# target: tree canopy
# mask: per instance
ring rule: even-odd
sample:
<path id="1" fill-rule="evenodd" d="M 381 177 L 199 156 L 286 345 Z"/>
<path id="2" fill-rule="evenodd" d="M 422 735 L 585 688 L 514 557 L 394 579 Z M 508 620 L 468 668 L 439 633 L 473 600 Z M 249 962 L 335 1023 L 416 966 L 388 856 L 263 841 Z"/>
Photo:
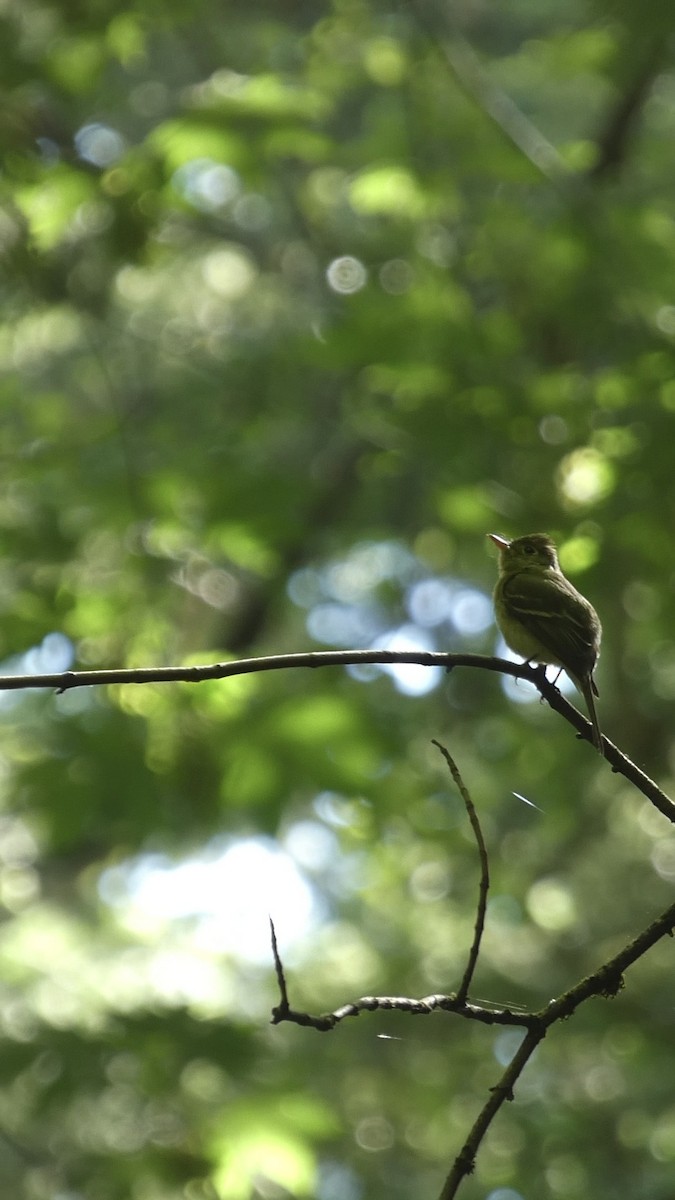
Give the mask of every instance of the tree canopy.
<path id="1" fill-rule="evenodd" d="M 675 681 L 673 573 L 675 390 L 675 18 L 661 2 L 523 0 L 510 6 L 369 0 L 242 4 L 7 0 L 0 13 L 0 402 L 0 578 L 2 675 L 189 664 L 334 648 L 502 653 L 489 601 L 497 566 L 485 534 L 551 533 L 567 574 L 599 611 L 605 632 L 598 674 L 602 731 L 672 796 Z M 448 1013 L 367 1012 L 326 1034 L 269 1020 L 279 997 L 266 916 L 273 916 L 293 1005 L 320 1014 L 368 994 L 422 997 L 458 989 L 472 937 L 481 867 L 464 804 L 432 739 L 448 747 L 473 798 L 487 846 L 492 884 L 473 991 L 486 1005 L 539 1010 L 618 950 L 671 903 L 675 858 L 670 824 L 524 683 L 485 670 L 371 666 L 257 673 L 216 681 L 0 692 L 0 1028 L 0 1182 L 9 1195 L 66 1200 L 403 1200 L 432 1198 L 523 1030 L 475 1024 Z M 672 1199 L 675 1150 L 670 939 L 664 939 L 632 969 L 615 999 L 593 1000 L 545 1040 L 483 1144 L 461 1200 Z"/>

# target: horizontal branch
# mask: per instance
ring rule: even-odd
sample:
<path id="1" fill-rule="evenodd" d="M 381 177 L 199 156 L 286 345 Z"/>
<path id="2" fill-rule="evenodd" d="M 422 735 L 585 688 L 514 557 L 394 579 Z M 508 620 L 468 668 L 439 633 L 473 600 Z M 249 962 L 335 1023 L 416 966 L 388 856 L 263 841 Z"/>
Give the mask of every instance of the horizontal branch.
<path id="1" fill-rule="evenodd" d="M 0 690 L 52 689 L 60 693 L 86 686 L 133 685 L 180 682 L 195 683 L 261 672 L 285 669 L 407 664 L 443 668 L 447 673 L 460 666 L 494 672 L 531 682 L 553 709 L 575 728 L 580 736 L 591 743 L 593 737 L 590 723 L 560 692 L 546 677 L 545 668 L 472 653 L 439 653 L 416 651 L 389 651 L 380 649 L 328 651 L 276 655 L 188 667 L 158 667 L 66 672 L 55 674 L 15 675 L 0 676 Z M 675 803 L 603 734 L 603 753 L 613 770 L 628 779 L 669 820 L 675 824 Z"/>
<path id="2" fill-rule="evenodd" d="M 272 924 L 272 947 L 282 1001 L 272 1010 L 272 1024 L 288 1022 L 326 1032 L 333 1030 L 344 1019 L 358 1016 L 365 1012 L 397 1010 L 412 1015 L 429 1015 L 435 1012 L 452 1013 L 484 1024 L 517 1027 L 543 1034 L 554 1023 L 570 1016 L 582 1002 L 594 996 L 609 998 L 621 991 L 623 972 L 665 936 L 672 935 L 675 924 L 675 904 L 673 904 L 632 941 L 624 947 L 613 957 L 540 1011 L 514 1011 L 510 1008 L 492 1008 L 467 1002 L 458 995 L 433 994 L 420 999 L 400 996 L 366 996 L 343 1005 L 331 1012 L 315 1015 L 290 1008 L 283 968 L 278 952 L 274 929 Z"/>
<path id="3" fill-rule="evenodd" d="M 54 689 L 61 693 L 77 687 L 181 682 L 194 683 L 253 673 L 297 668 L 316 669 L 320 667 L 407 664 L 437 667 L 449 671 L 456 667 L 466 666 L 509 674 L 517 678 L 526 678 L 537 684 L 535 672 L 528 665 L 476 654 L 439 653 L 416 651 L 389 651 L 380 649 L 327 651 L 276 655 L 185 667 L 126 668 L 88 671 L 69 671 L 57 674 L 41 674 L 0 676 L 0 690 Z"/>
<path id="4" fill-rule="evenodd" d="M 453 994 L 446 995 L 440 994 L 430 995 L 420 999 L 400 996 L 366 996 L 343 1005 L 331 1012 L 317 1015 L 291 1009 L 281 986 L 282 1000 L 272 1011 L 272 1024 L 288 1022 L 315 1029 L 320 1032 L 330 1032 L 344 1019 L 358 1016 L 365 1012 L 384 1011 L 395 1011 L 424 1016 L 437 1012 L 453 1013 L 470 1020 L 489 1025 L 498 1025 L 528 1029 L 541 1027 L 541 1015 L 525 1011 L 516 1012 L 508 1008 L 491 1008 L 470 1003 Z M 283 969 L 276 954 L 275 965 L 280 984 L 283 977 Z"/>

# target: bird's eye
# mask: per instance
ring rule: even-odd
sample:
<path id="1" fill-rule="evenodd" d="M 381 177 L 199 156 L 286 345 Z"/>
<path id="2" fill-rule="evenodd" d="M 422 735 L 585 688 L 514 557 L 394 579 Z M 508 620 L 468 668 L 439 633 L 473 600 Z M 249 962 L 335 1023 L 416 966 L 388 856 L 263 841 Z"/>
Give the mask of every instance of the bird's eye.
<path id="1" fill-rule="evenodd" d="M 531 544 L 524 544 L 523 550 L 526 555 L 531 555 L 535 553 L 535 547 Z"/>

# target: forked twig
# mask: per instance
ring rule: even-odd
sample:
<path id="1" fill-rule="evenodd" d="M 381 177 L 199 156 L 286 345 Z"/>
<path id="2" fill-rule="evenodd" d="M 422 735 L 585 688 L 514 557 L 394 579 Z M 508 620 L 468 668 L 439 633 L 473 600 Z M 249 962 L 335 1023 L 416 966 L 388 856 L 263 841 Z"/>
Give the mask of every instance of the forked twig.
<path id="1" fill-rule="evenodd" d="M 617 995 L 623 986 L 623 972 L 664 936 L 672 936 L 675 925 L 675 904 L 673 904 L 635 938 L 594 972 L 561 995 L 538 1013 L 527 1014 L 529 1023 L 526 1035 L 498 1083 L 490 1091 L 489 1097 L 478 1116 L 444 1183 L 438 1200 L 453 1200 L 464 1177 L 473 1172 L 477 1151 L 489 1127 L 505 1101 L 513 1099 L 515 1085 L 532 1055 L 552 1025 L 570 1017 L 582 1003 L 593 996 L 609 999 Z"/>
<path id="2" fill-rule="evenodd" d="M 357 1016 L 366 1011 L 393 1009 L 415 1015 L 428 1015 L 437 1011 L 452 1012 L 459 1016 L 487 1024 L 521 1027 L 524 1031 L 523 1040 L 484 1104 L 450 1170 L 441 1190 L 439 1200 L 453 1200 L 464 1178 L 473 1172 L 477 1153 L 489 1128 L 505 1101 L 513 1099 L 515 1086 L 535 1050 L 545 1037 L 552 1025 L 571 1016 L 582 1003 L 594 996 L 609 998 L 616 996 L 623 986 L 623 972 L 664 936 L 672 936 L 675 925 L 675 904 L 671 905 L 661 915 L 610 959 L 537 1012 L 514 1012 L 508 1008 L 493 1008 L 468 1003 L 468 992 L 478 958 L 484 928 L 489 878 L 488 856 L 475 808 L 459 771 L 447 749 L 436 740 L 432 740 L 446 761 L 466 807 L 479 850 L 481 877 L 473 941 L 459 991 L 451 995 L 431 995 L 423 998 L 367 996 L 319 1016 L 292 1010 L 289 1003 L 286 979 L 279 952 L 274 924 L 270 918 L 273 957 L 281 1001 L 272 1011 L 272 1023 L 288 1021 L 324 1032 L 332 1031 L 344 1018 Z"/>

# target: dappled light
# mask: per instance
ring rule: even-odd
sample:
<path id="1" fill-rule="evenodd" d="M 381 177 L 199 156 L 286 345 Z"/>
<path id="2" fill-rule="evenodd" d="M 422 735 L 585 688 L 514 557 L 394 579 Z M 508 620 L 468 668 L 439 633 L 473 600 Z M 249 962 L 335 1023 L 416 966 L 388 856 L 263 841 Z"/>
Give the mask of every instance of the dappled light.
<path id="1" fill-rule="evenodd" d="M 343 256 L 330 262 L 326 272 L 326 277 L 330 287 L 336 292 L 344 294 L 351 294 L 360 291 L 365 285 L 367 281 L 367 273 L 363 264 L 357 259 L 351 256 Z"/>
<path id="2" fill-rule="evenodd" d="M 317 923 L 320 911 L 309 886 L 286 854 L 261 840 L 247 839 L 221 847 L 214 844 L 198 857 L 174 863 L 151 856 L 103 872 L 99 885 L 102 898 L 117 910 L 119 920 L 135 931 L 169 931 L 173 923 L 192 918 L 194 923 L 192 938 L 196 947 L 217 955 L 232 955 L 245 961 L 261 965 L 269 961 L 269 916 L 273 916 L 279 932 L 281 946 L 287 951 Z"/>
<path id="3" fill-rule="evenodd" d="M 368 648 L 431 651 L 456 645 L 458 637 L 469 639 L 487 632 L 493 622 L 491 602 L 485 594 L 459 580 L 429 576 L 424 565 L 402 545 L 390 542 L 355 545 L 347 557 L 323 567 L 305 568 L 291 577 L 288 587 L 290 598 L 308 611 L 307 630 L 316 641 L 336 646 L 345 645 Z M 373 680 L 381 670 L 393 679 L 398 690 L 408 695 L 421 695 L 440 685 L 442 674 L 439 669 L 396 664 L 382 668 L 354 667 L 349 669 L 356 679 Z M 392 587 L 399 591 L 399 602 L 411 620 L 394 628 L 390 626 L 390 604 Z"/>

